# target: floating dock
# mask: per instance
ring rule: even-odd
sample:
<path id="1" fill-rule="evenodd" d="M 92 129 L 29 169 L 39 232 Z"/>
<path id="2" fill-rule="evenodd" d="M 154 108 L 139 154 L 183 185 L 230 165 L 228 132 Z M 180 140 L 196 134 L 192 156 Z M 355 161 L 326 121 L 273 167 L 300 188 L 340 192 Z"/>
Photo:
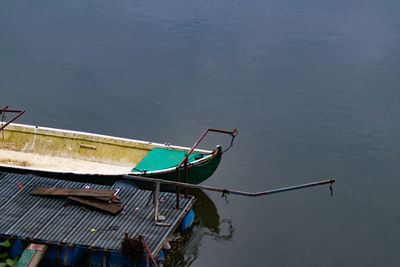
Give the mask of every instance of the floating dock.
<path id="1" fill-rule="evenodd" d="M 98 210 L 84 209 L 78 205 L 65 205 L 65 198 L 48 197 L 29 195 L 35 187 L 58 187 L 104 189 L 117 188 L 117 186 L 106 186 L 46 178 L 30 174 L 20 174 L 0 172 L 0 237 L 4 239 L 17 240 L 22 240 L 26 243 L 34 243 L 45 244 L 51 247 L 80 249 L 109 255 L 114 254 L 122 256 L 121 244 L 127 232 L 131 238 L 142 234 L 153 257 L 158 255 L 169 238 L 177 228 L 184 217 L 190 212 L 195 201 L 194 197 L 180 198 L 180 208 L 176 210 L 176 195 L 172 193 L 160 193 L 159 213 L 165 218 L 160 226 L 155 223 L 154 206 L 150 191 L 124 187 L 119 188 L 118 195 L 124 210 L 116 215 L 107 214 Z"/>

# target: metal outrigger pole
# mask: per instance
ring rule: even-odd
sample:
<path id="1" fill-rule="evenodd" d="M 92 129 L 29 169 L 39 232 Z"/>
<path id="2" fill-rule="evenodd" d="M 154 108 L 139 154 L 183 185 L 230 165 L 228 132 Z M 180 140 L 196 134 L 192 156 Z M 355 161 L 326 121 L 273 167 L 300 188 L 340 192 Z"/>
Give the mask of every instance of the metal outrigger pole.
<path id="1" fill-rule="evenodd" d="M 220 192 L 222 193 L 239 195 L 251 197 L 256 197 L 268 195 L 290 191 L 302 189 L 311 187 L 324 185 L 328 184 L 332 185 L 335 183 L 335 179 L 326 180 L 310 183 L 288 187 L 271 190 L 258 192 L 249 192 L 237 190 L 227 189 L 209 186 L 179 182 L 154 178 L 146 177 L 131 175 L 124 175 L 123 178 L 130 180 L 137 180 L 146 182 L 166 184 L 185 187 L 189 188 L 202 189 L 210 191 Z"/>
<path id="2" fill-rule="evenodd" d="M 331 196 L 333 192 L 332 184 L 335 183 L 335 179 L 332 179 L 315 182 L 287 187 L 276 189 L 258 192 L 248 192 L 244 191 L 227 189 L 209 186 L 192 184 L 166 180 L 155 178 L 145 177 L 133 175 L 124 175 L 123 178 L 129 180 L 134 180 L 148 182 L 156 184 L 155 201 L 155 218 L 156 224 L 164 218 L 158 214 L 158 201 L 160 188 L 160 184 L 167 184 L 177 186 L 181 186 L 187 188 L 191 188 L 200 189 L 222 193 L 224 197 L 224 195 L 232 194 L 250 197 L 256 197 L 263 196 L 280 193 L 302 189 L 329 184 L 330 188 Z"/>

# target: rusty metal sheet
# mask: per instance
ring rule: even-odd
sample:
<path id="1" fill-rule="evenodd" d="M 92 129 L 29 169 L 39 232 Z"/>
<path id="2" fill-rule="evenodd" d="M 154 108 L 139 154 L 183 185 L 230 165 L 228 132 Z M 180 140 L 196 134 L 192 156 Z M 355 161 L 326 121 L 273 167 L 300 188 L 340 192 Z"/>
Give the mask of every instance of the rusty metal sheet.
<path id="1" fill-rule="evenodd" d="M 69 200 L 88 206 L 92 208 L 116 215 L 117 214 L 121 211 L 122 211 L 123 207 L 120 205 L 113 203 L 108 203 L 98 199 L 83 197 L 69 196 L 68 199 Z"/>
<path id="2" fill-rule="evenodd" d="M 114 189 L 108 189 L 78 188 L 56 187 L 50 187 L 38 186 L 40 187 L 36 187 L 32 190 L 30 194 L 32 195 L 49 196 L 79 196 L 98 197 L 109 198 L 109 199 L 113 197 L 113 194 L 117 191 Z"/>

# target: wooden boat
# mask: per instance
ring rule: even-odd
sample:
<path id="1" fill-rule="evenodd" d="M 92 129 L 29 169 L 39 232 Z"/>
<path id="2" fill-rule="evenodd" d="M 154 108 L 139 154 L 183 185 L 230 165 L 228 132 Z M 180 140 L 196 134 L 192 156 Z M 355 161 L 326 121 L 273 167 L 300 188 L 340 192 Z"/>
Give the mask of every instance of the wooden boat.
<path id="1" fill-rule="evenodd" d="M 26 173 L 35 173 L 44 176 L 77 181 L 111 185 L 120 180 L 123 175 L 136 175 L 177 181 L 177 168 L 179 164 L 179 180 L 183 182 L 185 175 L 184 161 L 187 153 L 187 171 L 189 183 L 197 184 L 202 182 L 213 174 L 220 162 L 222 153 L 221 146 L 217 146 L 215 150 L 194 149 L 204 136 L 206 131 L 201 138 L 192 148 L 128 139 L 103 135 L 19 124 L 11 123 L 0 132 L 0 169 L 7 171 Z M 227 133 L 231 133 L 235 137 L 236 129 L 231 132 L 212 129 L 207 129 Z M 143 188 L 147 186 L 139 182 L 138 186 Z"/>

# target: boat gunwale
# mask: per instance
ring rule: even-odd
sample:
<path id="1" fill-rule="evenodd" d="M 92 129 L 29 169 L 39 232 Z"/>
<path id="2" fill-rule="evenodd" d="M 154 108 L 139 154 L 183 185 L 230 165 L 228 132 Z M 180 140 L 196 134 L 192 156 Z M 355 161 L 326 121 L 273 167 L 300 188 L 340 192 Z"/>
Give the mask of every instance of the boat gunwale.
<path id="1" fill-rule="evenodd" d="M 175 145 L 170 145 L 154 142 L 126 138 L 113 136 L 109 135 L 99 134 L 92 133 L 80 131 L 70 130 L 55 128 L 22 124 L 12 123 L 6 127 L 15 126 L 27 129 L 32 129 L 34 134 L 38 134 L 52 136 L 70 138 L 78 140 L 96 142 L 115 145 L 118 146 L 125 146 L 121 144 L 116 144 L 112 142 L 105 142 L 111 140 L 128 142 L 129 143 L 134 144 L 138 143 L 139 144 L 151 145 L 156 147 L 171 148 L 174 150 L 184 150 L 182 151 L 190 150 L 190 147 L 179 146 Z M 104 140 L 92 140 L 88 139 L 80 138 L 76 136 L 73 136 L 75 134 L 77 134 L 90 137 L 105 138 Z M 211 150 L 199 149 L 195 149 L 194 152 L 205 153 L 212 153 L 215 151 Z M 25 132 L 17 129 L 13 129 L 9 131 L 20 132 Z M 60 134 L 60 135 L 49 134 L 50 131 L 53 131 Z M 48 132 L 43 132 L 37 133 L 35 129 L 43 130 Z M 71 134 L 72 136 L 68 136 L 62 135 L 62 133 Z M 7 127 L 5 130 L 8 131 Z"/>

